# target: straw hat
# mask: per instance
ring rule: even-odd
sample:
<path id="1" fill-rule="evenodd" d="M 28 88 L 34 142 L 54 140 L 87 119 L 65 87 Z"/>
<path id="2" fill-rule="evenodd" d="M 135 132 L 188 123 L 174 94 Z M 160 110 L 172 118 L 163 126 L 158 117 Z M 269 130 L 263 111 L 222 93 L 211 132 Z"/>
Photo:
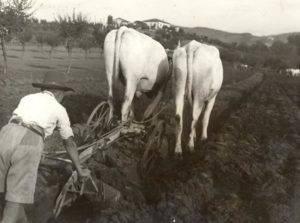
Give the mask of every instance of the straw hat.
<path id="1" fill-rule="evenodd" d="M 50 71 L 45 74 L 43 83 L 32 83 L 32 86 L 36 88 L 54 89 L 58 90 L 67 91 L 73 91 L 75 90 L 65 85 L 66 81 L 66 76 L 64 73 L 56 71 Z"/>

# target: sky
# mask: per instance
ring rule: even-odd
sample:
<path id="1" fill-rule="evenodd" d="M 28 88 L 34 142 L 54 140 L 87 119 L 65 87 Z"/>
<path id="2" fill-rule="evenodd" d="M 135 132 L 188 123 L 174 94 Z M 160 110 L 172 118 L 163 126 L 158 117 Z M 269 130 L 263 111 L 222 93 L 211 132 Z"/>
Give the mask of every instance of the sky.
<path id="1" fill-rule="evenodd" d="M 240 33 L 248 32 L 257 35 L 269 35 L 283 33 L 300 31 L 300 0 L 34 0 L 34 5 L 35 11 L 34 16 L 40 19 L 54 20 L 58 15 L 71 14 L 74 8 L 76 12 L 82 12 L 92 22 L 105 22 L 108 15 L 112 15 L 115 18 L 119 17 L 131 21 L 157 18 L 179 26 L 194 27 L 198 26 L 212 28 L 229 32 Z"/>

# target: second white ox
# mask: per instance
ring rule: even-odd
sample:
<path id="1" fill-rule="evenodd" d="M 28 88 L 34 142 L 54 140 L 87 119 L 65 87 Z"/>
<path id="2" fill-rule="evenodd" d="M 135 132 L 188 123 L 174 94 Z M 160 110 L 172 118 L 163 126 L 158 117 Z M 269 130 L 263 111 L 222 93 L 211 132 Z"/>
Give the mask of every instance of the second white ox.
<path id="1" fill-rule="evenodd" d="M 193 109 L 192 112 L 192 120 L 190 136 L 188 146 L 190 151 L 194 151 L 194 142 L 196 138 L 196 125 L 202 110 L 204 109 L 204 113 L 202 123 L 202 134 L 201 139 L 207 139 L 207 129 L 211 112 L 214 105 L 217 94 L 221 87 L 223 79 L 223 68 L 218 49 L 216 47 L 203 44 L 193 40 L 183 47 L 177 47 L 173 55 L 173 84 L 175 84 L 175 93 L 176 115 L 177 126 L 176 135 L 177 133 L 176 141 L 175 154 L 182 154 L 182 147 L 181 142 L 183 123 L 183 118 L 184 99 L 186 94 L 189 102 Z"/>
<path id="2" fill-rule="evenodd" d="M 145 111 L 144 118 L 148 118 L 158 104 L 163 94 L 169 75 L 169 67 L 167 55 L 162 45 L 148 36 L 137 31 L 123 26 L 116 30 L 110 31 L 107 35 L 104 42 L 104 55 L 106 72 L 109 88 L 108 102 L 110 107 L 110 118 L 112 118 L 114 111 L 113 101 L 114 93 L 114 86 L 118 80 L 121 80 L 125 86 L 125 91 L 124 100 L 121 111 L 122 121 L 127 121 L 129 115 L 131 111 L 131 104 L 135 95 L 139 97 L 143 93 L 154 93 L 155 98 Z"/>

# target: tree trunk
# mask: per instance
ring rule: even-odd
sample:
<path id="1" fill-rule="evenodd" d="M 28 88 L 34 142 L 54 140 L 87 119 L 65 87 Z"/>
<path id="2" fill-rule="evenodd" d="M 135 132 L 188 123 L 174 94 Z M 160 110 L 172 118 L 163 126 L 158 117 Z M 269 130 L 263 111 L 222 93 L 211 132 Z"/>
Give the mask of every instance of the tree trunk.
<path id="1" fill-rule="evenodd" d="M 52 46 L 49 51 L 49 56 L 50 60 L 52 57 L 52 53 L 54 48 Z"/>
<path id="2" fill-rule="evenodd" d="M 7 55 L 6 51 L 5 42 L 4 36 L 1 36 L 1 44 L 3 55 L 4 61 L 3 70 L 3 74 L 6 75 L 7 73 Z"/>
<path id="3" fill-rule="evenodd" d="M 66 73 L 67 74 L 71 73 L 70 72 L 70 71 L 72 64 L 72 53 L 71 55 L 72 51 L 71 49 L 69 50 L 68 51 L 68 55 L 69 59 L 68 57 L 69 61 L 69 63 Z"/>
<path id="4" fill-rule="evenodd" d="M 22 43 L 22 56 L 24 56 L 25 50 L 25 43 Z"/>
<path id="5" fill-rule="evenodd" d="M 68 54 L 69 63 L 68 67 L 66 71 L 66 74 L 69 74 L 71 68 L 72 62 L 72 56 L 73 40 L 71 39 L 67 39 L 66 46 Z"/>

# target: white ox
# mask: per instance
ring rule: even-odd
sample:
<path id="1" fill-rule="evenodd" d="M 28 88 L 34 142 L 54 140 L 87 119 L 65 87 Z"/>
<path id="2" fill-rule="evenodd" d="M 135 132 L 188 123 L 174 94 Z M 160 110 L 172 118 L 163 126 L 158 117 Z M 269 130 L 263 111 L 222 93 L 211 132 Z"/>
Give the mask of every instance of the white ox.
<path id="1" fill-rule="evenodd" d="M 239 67 L 241 70 L 246 70 L 250 67 L 246 64 L 240 64 Z"/>
<path id="2" fill-rule="evenodd" d="M 143 93 L 154 94 L 155 98 L 147 108 L 144 114 L 144 118 L 148 118 L 156 107 L 163 95 L 167 81 L 169 77 L 169 67 L 167 55 L 162 45 L 148 36 L 132 29 L 123 26 L 116 30 L 110 31 L 107 35 L 104 42 L 104 55 L 106 72 L 109 88 L 108 102 L 110 107 L 110 112 L 109 116 L 111 120 L 114 113 L 113 98 L 116 91 L 115 86 L 117 81 L 121 80 L 125 86 L 125 90 L 124 101 L 121 110 L 122 121 L 126 121 L 131 113 L 132 115 L 131 104 L 135 95 L 138 97 Z"/>
<path id="3" fill-rule="evenodd" d="M 289 68 L 285 70 L 286 72 L 286 74 L 289 78 L 289 76 L 292 77 L 299 77 L 300 75 L 300 69 Z"/>
<path id="4" fill-rule="evenodd" d="M 207 129 L 211 112 L 217 95 L 221 87 L 223 79 L 223 69 L 221 60 L 219 56 L 219 52 L 216 47 L 203 44 L 193 40 L 183 47 L 177 47 L 173 55 L 173 82 L 175 89 L 176 120 L 177 122 L 176 135 L 177 133 L 176 141 L 175 154 L 182 154 L 181 138 L 182 136 L 183 120 L 182 122 L 185 94 L 186 94 L 189 102 L 193 109 L 192 112 L 192 120 L 190 136 L 188 146 L 190 151 L 194 151 L 194 141 L 196 138 L 196 125 L 203 108 L 205 108 L 202 123 L 202 134 L 201 139 L 203 140 L 207 138 Z"/>

